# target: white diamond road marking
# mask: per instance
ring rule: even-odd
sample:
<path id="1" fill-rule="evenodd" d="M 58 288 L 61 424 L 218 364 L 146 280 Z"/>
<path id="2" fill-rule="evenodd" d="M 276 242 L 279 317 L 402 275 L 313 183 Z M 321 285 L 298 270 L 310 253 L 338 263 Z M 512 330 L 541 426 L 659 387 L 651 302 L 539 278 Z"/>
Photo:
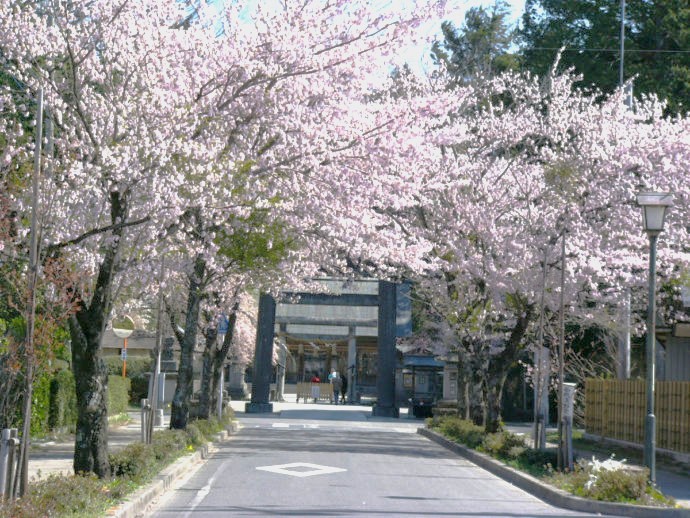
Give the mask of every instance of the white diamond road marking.
<path id="1" fill-rule="evenodd" d="M 273 423 L 272 426 L 274 428 L 289 428 L 289 423 Z"/>
<path id="2" fill-rule="evenodd" d="M 259 470 L 298 477 L 305 477 L 335 473 L 347 471 L 346 469 L 299 462 L 288 464 L 258 467 L 255 469 Z"/>

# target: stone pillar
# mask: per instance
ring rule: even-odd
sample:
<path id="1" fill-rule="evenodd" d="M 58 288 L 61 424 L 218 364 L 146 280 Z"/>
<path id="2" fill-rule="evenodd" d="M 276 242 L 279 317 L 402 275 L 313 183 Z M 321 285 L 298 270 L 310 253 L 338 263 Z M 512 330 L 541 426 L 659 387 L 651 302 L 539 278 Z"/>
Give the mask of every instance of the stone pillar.
<path id="1" fill-rule="evenodd" d="M 356 386 L 357 382 L 356 375 L 356 368 L 357 356 L 355 327 L 350 325 L 348 335 L 347 375 L 348 376 L 347 401 L 351 403 L 355 402 Z"/>
<path id="2" fill-rule="evenodd" d="M 231 363 L 229 366 L 228 387 L 228 393 L 233 400 L 242 400 L 246 398 L 248 393 L 247 386 L 244 380 L 246 364 Z"/>
<path id="3" fill-rule="evenodd" d="M 399 410 L 395 404 L 395 378 L 396 356 L 396 287 L 394 283 L 386 281 L 379 281 L 378 310 L 378 358 L 377 381 L 377 402 L 372 412 L 372 416 L 387 417 L 399 417 Z"/>
<path id="4" fill-rule="evenodd" d="M 272 370 L 272 359 L 276 304 L 274 298 L 268 294 L 260 294 L 258 324 L 252 383 L 251 401 L 245 405 L 245 413 L 268 413 L 273 411 L 273 405 L 269 403 L 270 385 Z"/>
<path id="5" fill-rule="evenodd" d="M 299 343 L 298 347 L 298 351 L 297 374 L 297 381 L 306 381 L 304 373 L 305 366 L 304 349 L 304 345 Z"/>
<path id="6" fill-rule="evenodd" d="M 280 347 L 278 351 L 278 361 L 276 383 L 276 390 L 275 401 L 284 401 L 284 392 L 287 363 L 287 346 L 285 338 L 285 335 L 287 324 L 280 324 L 280 329 L 281 333 L 278 340 L 279 340 Z"/>

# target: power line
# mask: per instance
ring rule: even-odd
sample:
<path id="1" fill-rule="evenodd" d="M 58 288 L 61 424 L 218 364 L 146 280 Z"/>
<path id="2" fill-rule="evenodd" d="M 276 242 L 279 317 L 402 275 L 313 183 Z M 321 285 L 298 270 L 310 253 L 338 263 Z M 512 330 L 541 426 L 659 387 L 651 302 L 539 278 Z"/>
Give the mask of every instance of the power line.
<path id="1" fill-rule="evenodd" d="M 597 48 L 579 48 L 557 47 L 530 47 L 524 50 L 530 51 L 533 50 L 555 51 L 584 52 L 607 52 L 619 54 L 621 49 Z M 690 54 L 690 50 L 673 50 L 651 49 L 629 49 L 625 48 L 625 54 L 634 52 L 641 53 L 657 53 L 661 54 L 666 53 L 671 54 L 675 53 L 680 54 Z"/>

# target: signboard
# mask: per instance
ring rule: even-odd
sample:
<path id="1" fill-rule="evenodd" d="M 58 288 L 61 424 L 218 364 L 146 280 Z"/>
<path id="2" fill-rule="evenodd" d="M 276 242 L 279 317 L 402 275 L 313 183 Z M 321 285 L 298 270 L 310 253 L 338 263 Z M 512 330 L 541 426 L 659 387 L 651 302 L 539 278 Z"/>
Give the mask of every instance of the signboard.
<path id="1" fill-rule="evenodd" d="M 218 325 L 218 334 L 220 335 L 224 335 L 228 333 L 229 329 L 229 319 L 227 315 L 223 314 L 220 317 Z"/>

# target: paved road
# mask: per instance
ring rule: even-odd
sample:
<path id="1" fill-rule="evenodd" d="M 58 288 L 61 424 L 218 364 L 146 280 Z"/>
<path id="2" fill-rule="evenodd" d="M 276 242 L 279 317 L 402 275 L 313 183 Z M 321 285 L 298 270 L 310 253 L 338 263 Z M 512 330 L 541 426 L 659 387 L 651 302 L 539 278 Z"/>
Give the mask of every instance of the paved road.
<path id="1" fill-rule="evenodd" d="M 242 429 L 236 436 L 221 445 L 212 458 L 179 487 L 164 498 L 150 516 L 169 518 L 247 516 L 361 516 L 372 517 L 413 516 L 436 517 L 462 516 L 471 517 L 546 517 L 591 516 L 555 508 L 518 489 L 415 433 L 421 422 L 412 420 L 368 418 L 371 411 L 322 407 L 317 420 L 309 408 L 293 408 L 277 414 L 255 416 L 239 414 Z"/>

